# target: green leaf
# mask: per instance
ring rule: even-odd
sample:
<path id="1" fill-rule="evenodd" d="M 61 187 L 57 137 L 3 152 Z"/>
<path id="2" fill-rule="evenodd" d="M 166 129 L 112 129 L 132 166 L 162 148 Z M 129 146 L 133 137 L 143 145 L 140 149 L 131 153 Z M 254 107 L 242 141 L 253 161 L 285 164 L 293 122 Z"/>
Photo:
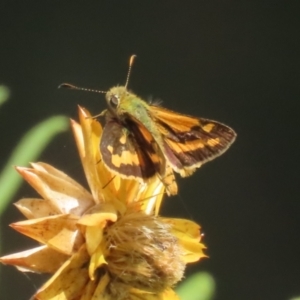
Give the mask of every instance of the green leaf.
<path id="1" fill-rule="evenodd" d="M 8 100 L 9 96 L 10 93 L 8 88 L 6 86 L 2 85 L 0 85 L 0 105 L 1 105 L 6 101 Z"/>
<path id="2" fill-rule="evenodd" d="M 63 116 L 54 116 L 40 123 L 27 132 L 23 137 L 20 142 L 11 155 L 0 175 L 0 215 L 6 207 L 11 199 L 18 189 L 22 182 L 21 176 L 14 170 L 13 166 L 18 165 L 25 166 L 31 161 L 35 161 L 53 138 L 59 133 L 67 130 L 69 122 L 67 118 Z"/>
<path id="3" fill-rule="evenodd" d="M 212 300 L 215 293 L 215 282 L 213 278 L 209 273 L 204 272 L 200 272 L 191 276 L 187 279 L 181 284 L 179 286 L 176 291 L 176 292 L 179 296 L 181 300 Z"/>

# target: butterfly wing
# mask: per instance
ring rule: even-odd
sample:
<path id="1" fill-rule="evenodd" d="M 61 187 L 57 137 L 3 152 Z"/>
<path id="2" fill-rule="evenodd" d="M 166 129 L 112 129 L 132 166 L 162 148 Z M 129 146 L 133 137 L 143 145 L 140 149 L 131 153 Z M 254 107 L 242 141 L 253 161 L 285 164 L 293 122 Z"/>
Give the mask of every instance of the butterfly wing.
<path id="1" fill-rule="evenodd" d="M 178 190 L 172 168 L 168 165 L 166 167 L 166 160 L 154 139 L 148 130 L 136 120 L 132 118 L 125 118 L 121 124 L 121 120 L 111 117 L 108 112 L 106 123 L 104 127 L 100 143 L 100 148 L 103 161 L 108 168 L 113 172 L 125 178 L 130 178 L 140 180 L 147 180 L 155 175 L 159 176 L 166 187 L 166 190 L 169 195 L 176 195 Z"/>
<path id="2" fill-rule="evenodd" d="M 155 175 L 159 167 L 159 163 L 155 156 L 155 152 L 151 143 L 147 138 L 141 135 L 133 122 L 121 123 L 117 118 L 109 118 L 106 122 L 103 131 L 100 143 L 100 148 L 103 161 L 110 170 L 126 178 L 147 179 Z"/>
<path id="3" fill-rule="evenodd" d="M 151 159 L 155 163 L 157 175 L 166 187 L 166 191 L 168 195 L 176 195 L 178 191 L 178 188 L 176 183 L 174 174 L 172 166 L 168 163 L 167 163 L 162 151 L 154 139 L 152 135 L 144 125 L 137 120 L 131 117 L 131 121 L 134 120 L 133 125 L 134 123 L 133 131 L 135 136 L 140 138 L 138 139 L 147 141 L 144 145 L 151 144 L 152 146 L 147 152 Z"/>
<path id="4" fill-rule="evenodd" d="M 163 151 L 167 159 L 175 171 L 181 174 L 181 176 L 189 176 L 199 167 L 204 163 L 213 159 L 225 152 L 236 138 L 236 133 L 229 127 L 219 122 L 200 118 L 202 119 L 180 114 L 157 106 L 151 106 L 151 115 L 155 120 L 159 130 L 162 135 L 164 140 Z"/>

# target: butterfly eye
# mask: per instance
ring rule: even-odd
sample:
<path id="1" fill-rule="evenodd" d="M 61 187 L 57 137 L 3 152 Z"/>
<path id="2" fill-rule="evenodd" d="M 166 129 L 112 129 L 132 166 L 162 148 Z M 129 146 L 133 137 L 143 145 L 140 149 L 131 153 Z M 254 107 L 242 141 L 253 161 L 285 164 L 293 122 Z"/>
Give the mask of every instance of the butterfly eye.
<path id="1" fill-rule="evenodd" d="M 117 95 L 112 95 L 109 100 L 109 104 L 110 104 L 112 108 L 116 108 L 119 104 L 119 97 L 115 96 Z"/>

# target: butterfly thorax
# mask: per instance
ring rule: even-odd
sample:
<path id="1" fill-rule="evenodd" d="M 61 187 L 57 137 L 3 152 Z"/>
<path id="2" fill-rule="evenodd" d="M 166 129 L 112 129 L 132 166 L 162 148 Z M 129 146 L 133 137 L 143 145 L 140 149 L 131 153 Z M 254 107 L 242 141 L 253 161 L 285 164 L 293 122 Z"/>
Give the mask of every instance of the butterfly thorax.
<path id="1" fill-rule="evenodd" d="M 149 113 L 149 104 L 148 104 L 136 95 L 130 92 L 123 86 L 117 86 L 112 88 L 108 91 L 106 95 L 106 99 L 108 106 L 109 111 L 111 112 L 113 116 L 123 123 L 126 123 L 127 120 L 136 121 L 145 127 L 152 135 L 161 148 L 162 142 L 161 136 L 159 132 L 155 123 Z"/>

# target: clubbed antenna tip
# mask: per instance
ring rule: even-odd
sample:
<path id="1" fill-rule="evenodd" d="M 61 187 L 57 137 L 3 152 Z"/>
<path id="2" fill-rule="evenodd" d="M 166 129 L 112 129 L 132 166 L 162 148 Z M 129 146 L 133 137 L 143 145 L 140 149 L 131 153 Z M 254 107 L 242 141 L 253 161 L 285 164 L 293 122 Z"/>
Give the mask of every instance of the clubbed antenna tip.
<path id="1" fill-rule="evenodd" d="M 129 81 L 129 80 L 131 72 L 131 70 L 134 60 L 136 57 L 136 55 L 131 55 L 129 62 L 129 67 L 126 79 L 125 87 L 126 89 Z"/>
<path id="2" fill-rule="evenodd" d="M 72 85 L 68 83 L 63 83 L 59 85 L 58 88 L 58 89 L 62 88 L 73 89 L 77 89 L 76 86 Z"/>

